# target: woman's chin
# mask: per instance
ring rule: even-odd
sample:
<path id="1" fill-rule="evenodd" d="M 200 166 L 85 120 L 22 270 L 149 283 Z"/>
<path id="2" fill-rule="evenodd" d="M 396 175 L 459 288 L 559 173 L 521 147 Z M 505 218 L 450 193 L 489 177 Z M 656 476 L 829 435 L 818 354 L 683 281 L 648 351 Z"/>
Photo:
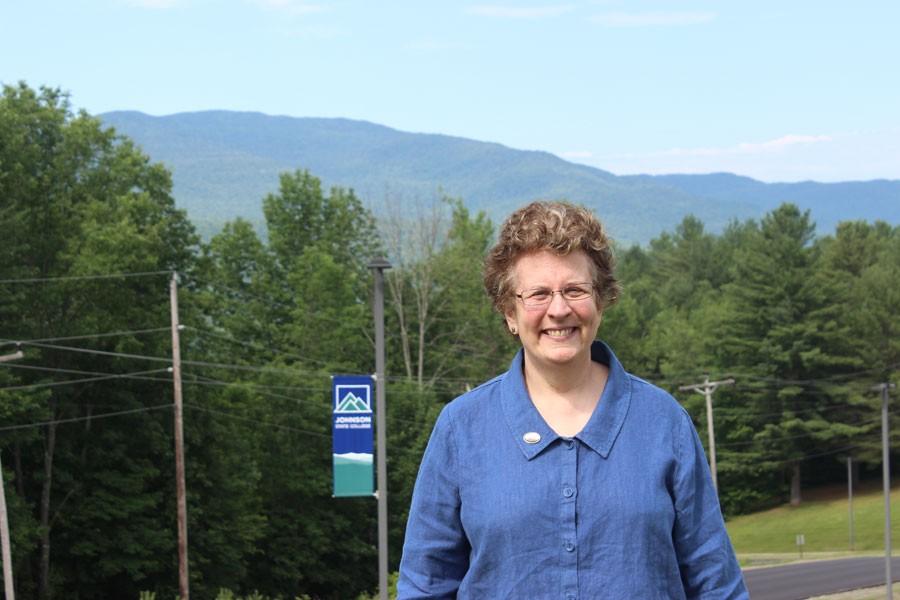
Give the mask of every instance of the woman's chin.
<path id="1" fill-rule="evenodd" d="M 579 353 L 577 348 L 570 346 L 565 346 L 546 349 L 542 354 L 545 361 L 551 364 L 566 365 L 575 360 Z"/>

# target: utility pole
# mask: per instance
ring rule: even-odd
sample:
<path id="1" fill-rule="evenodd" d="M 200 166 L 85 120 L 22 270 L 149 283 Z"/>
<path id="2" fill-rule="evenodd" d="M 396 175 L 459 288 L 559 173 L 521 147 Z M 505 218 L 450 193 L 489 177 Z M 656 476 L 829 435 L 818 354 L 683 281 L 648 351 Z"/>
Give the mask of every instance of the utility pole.
<path id="1" fill-rule="evenodd" d="M 14 600 L 14 586 L 11 559 L 10 539 L 9 534 L 7 510 L 5 495 L 5 487 L 2 472 L 2 465 L 0 465 L 0 542 L 2 546 L 3 575 L 6 600 Z"/>
<path id="2" fill-rule="evenodd" d="M 853 494 L 852 460 L 852 456 L 847 456 L 848 497 L 849 529 L 849 550 L 854 550 L 855 539 L 854 532 Z"/>
<path id="3" fill-rule="evenodd" d="M 881 391 L 882 405 L 882 432 L 883 466 L 883 486 L 885 523 L 884 530 L 886 588 L 886 599 L 892 600 L 892 596 L 891 533 L 890 481 L 889 415 L 888 410 L 888 390 L 896 386 L 892 383 L 886 382 L 873 386 L 872 390 Z"/>
<path id="4" fill-rule="evenodd" d="M 705 396 L 709 442 L 710 457 L 710 466 L 714 488 L 718 493 L 717 476 L 717 470 L 712 399 L 712 394 L 719 386 L 728 385 L 733 385 L 736 381 L 731 378 L 723 380 L 710 382 L 707 374 L 703 383 L 683 386 L 678 387 L 680 391 L 688 391 L 693 390 Z"/>
<path id="5" fill-rule="evenodd" d="M 391 268 L 391 264 L 382 257 L 376 257 L 367 267 L 373 270 L 374 284 L 373 314 L 375 325 L 375 351 L 376 415 L 377 471 L 376 478 L 377 482 L 378 542 L 379 596 L 380 600 L 388 600 L 388 549 L 387 530 L 388 526 L 387 499 L 388 494 L 386 470 L 386 425 L 385 402 L 385 342 L 384 319 L 384 270 Z"/>
<path id="6" fill-rule="evenodd" d="M 5 600 L 14 600 L 15 597 L 11 558 L 11 548 L 8 523 L 7 505 L 5 495 L 5 485 L 2 473 L 2 461 L 0 461 L 0 554 L 2 554 L 2 561 L 5 595 Z M 19 349 L 14 353 L 0 356 L 0 363 L 23 358 L 23 354 Z"/>
<path id="7" fill-rule="evenodd" d="M 174 407 L 174 426 L 176 481 L 177 522 L 178 540 L 179 591 L 181 600 L 189 600 L 188 558 L 187 537 L 187 520 L 183 431 L 183 414 L 180 345 L 179 331 L 181 327 L 179 321 L 177 291 L 177 273 L 173 272 L 170 282 L 171 322 L 173 363 Z"/>
<path id="8" fill-rule="evenodd" d="M 24 356 L 20 349 L 12 354 L 4 355 L 0 356 L 0 362 L 5 362 L 20 359 Z"/>

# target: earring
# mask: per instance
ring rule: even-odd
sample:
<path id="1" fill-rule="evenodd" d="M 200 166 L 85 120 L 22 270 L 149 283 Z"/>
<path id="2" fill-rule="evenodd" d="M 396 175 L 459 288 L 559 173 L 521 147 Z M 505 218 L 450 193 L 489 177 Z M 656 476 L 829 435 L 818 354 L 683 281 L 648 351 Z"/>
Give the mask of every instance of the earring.
<path id="1" fill-rule="evenodd" d="M 511 327 L 510 330 L 511 334 L 513 335 L 517 335 L 517 328 L 515 327 Z"/>

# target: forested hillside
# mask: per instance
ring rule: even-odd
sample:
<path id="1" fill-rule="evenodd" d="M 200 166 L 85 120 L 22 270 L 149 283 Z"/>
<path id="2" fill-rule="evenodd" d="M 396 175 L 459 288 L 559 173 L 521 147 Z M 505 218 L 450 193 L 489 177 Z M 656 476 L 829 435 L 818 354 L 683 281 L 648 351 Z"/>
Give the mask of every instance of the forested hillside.
<path id="1" fill-rule="evenodd" d="M 23 358 L 0 363 L 0 449 L 12 537 L 16 587 L 20 598 L 136 598 L 142 589 L 172 598 L 177 582 L 169 279 L 178 279 L 182 346 L 191 588 L 195 598 L 214 597 L 219 588 L 287 597 L 353 598 L 377 585 L 375 500 L 331 498 L 330 374 L 373 372 L 370 258 L 383 253 L 393 262 L 387 281 L 388 458 L 391 564 L 396 569 L 411 489 L 422 451 L 440 408 L 454 396 L 505 369 L 517 347 L 481 290 L 480 266 L 498 223 L 459 199 L 393 198 L 376 217 L 353 191 L 343 187 L 325 189 L 314 171 L 288 170 L 271 193 L 241 200 L 260 207 L 268 234 L 264 239 L 246 219 L 230 219 L 212 239 L 203 242 L 185 212 L 176 208 L 170 172 L 88 114 L 73 114 L 65 94 L 23 86 L 5 87 L 0 102 L 0 222 L 5 238 L 0 263 L 0 356 L 22 350 Z M 792 476 L 805 485 L 843 478 L 843 459 L 851 453 L 866 472 L 880 469 L 879 399 L 870 387 L 900 375 L 900 227 L 881 221 L 849 221 L 816 235 L 811 212 L 783 203 L 756 220 L 736 221 L 718 233 L 691 215 L 644 246 L 620 247 L 617 267 L 625 289 L 620 302 L 607 312 L 600 332 L 629 370 L 674 392 L 691 414 L 706 443 L 703 396 L 677 391 L 678 386 L 731 375 L 737 382 L 715 393 L 720 492 L 727 515 L 748 511 L 787 499 Z"/>
<path id="2" fill-rule="evenodd" d="M 701 215 L 709 231 L 721 233 L 730 221 L 759 217 L 786 201 L 814 211 L 821 233 L 829 232 L 844 219 L 880 219 L 900 225 L 900 181 L 853 182 L 830 184 L 811 182 L 770 184 L 729 174 L 646 176 L 620 176 L 592 167 L 571 163 L 546 152 L 517 150 L 497 144 L 443 135 L 403 132 L 373 123 L 343 119 L 304 118 L 224 111 L 205 111 L 156 117 L 136 112 L 123 111 L 100 114 L 101 120 L 134 140 L 155 161 L 163 162 L 173 173 L 174 193 L 179 206 L 185 209 L 205 236 L 218 231 L 226 220 L 241 216 L 264 230 L 258 199 L 276 190 L 279 172 L 309 168 L 326 186 L 352 187 L 368 208 L 379 207 L 386 198 L 408 202 L 433 198 L 440 191 L 450 196 L 464 198 L 471 211 L 483 210 L 496 222 L 521 203 L 542 198 L 564 198 L 587 205 L 601 215 L 621 242 L 642 244 L 676 226 L 687 214 Z"/>

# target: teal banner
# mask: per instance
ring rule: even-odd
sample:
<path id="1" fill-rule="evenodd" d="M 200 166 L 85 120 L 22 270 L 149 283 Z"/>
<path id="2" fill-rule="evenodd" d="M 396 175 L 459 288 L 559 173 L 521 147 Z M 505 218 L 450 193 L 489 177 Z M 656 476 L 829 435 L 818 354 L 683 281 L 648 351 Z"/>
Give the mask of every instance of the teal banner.
<path id="1" fill-rule="evenodd" d="M 374 491 L 373 438 L 373 415 L 372 406 L 374 381 L 371 376 L 334 376 L 332 380 L 333 402 L 333 496 L 339 497 L 372 496 Z"/>

